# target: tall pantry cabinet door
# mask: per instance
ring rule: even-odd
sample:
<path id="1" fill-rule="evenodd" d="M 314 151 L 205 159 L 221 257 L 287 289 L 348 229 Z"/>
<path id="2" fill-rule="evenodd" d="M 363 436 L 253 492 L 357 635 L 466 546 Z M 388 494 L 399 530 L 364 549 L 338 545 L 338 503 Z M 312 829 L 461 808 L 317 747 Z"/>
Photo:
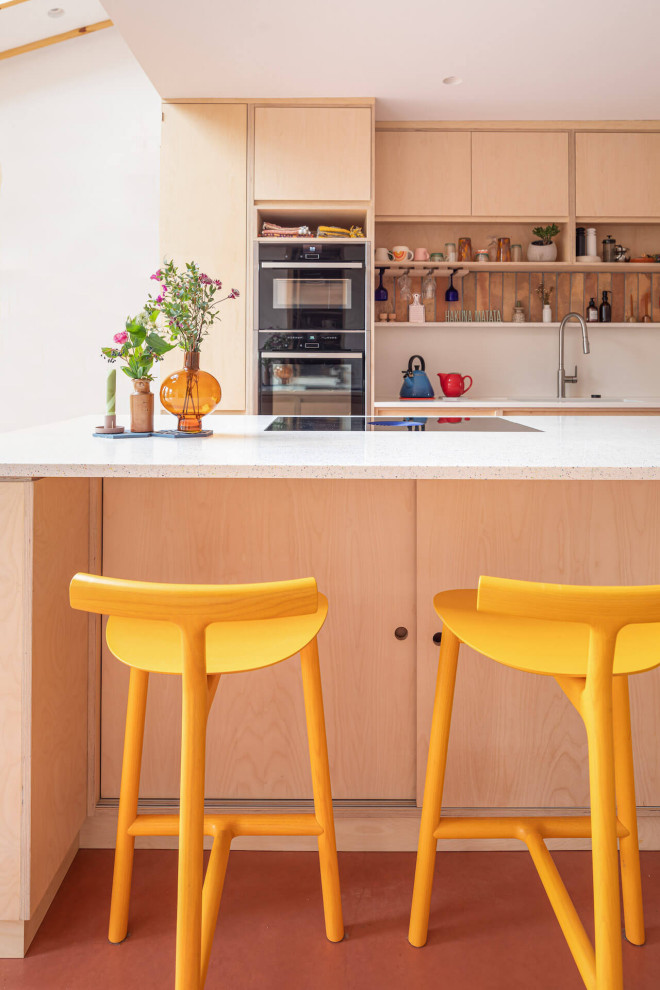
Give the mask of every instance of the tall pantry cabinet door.
<path id="1" fill-rule="evenodd" d="M 576 134 L 576 211 L 578 216 L 587 218 L 610 217 L 660 218 L 660 134 L 623 132 L 611 133 L 590 132 Z"/>
<path id="2" fill-rule="evenodd" d="M 174 260 L 179 266 L 194 259 L 209 276 L 223 280 L 223 291 L 238 288 L 240 297 L 221 304 L 220 315 L 202 344 L 201 367 L 216 376 L 223 388 L 219 411 L 243 411 L 245 407 L 245 356 L 247 129 L 247 108 L 245 104 L 165 104 L 162 129 L 161 172 L 160 257 Z M 183 366 L 182 353 L 178 348 L 166 355 L 161 377 Z"/>
<path id="3" fill-rule="evenodd" d="M 376 214 L 382 216 L 469 216 L 471 211 L 470 148 L 471 138 L 469 132 L 417 131 L 378 131 L 376 135 L 376 201 Z"/>
<path id="4" fill-rule="evenodd" d="M 535 217 L 567 217 L 569 210 L 568 194 L 569 190 L 568 137 L 567 132 L 474 131 L 472 135 L 472 214 L 476 216 Z"/>
<path id="5" fill-rule="evenodd" d="M 368 201 L 371 197 L 372 110 L 367 107 L 256 107 L 255 112 L 255 141 L 254 196 L 257 201 L 304 200 L 308 201 L 343 200 Z"/>

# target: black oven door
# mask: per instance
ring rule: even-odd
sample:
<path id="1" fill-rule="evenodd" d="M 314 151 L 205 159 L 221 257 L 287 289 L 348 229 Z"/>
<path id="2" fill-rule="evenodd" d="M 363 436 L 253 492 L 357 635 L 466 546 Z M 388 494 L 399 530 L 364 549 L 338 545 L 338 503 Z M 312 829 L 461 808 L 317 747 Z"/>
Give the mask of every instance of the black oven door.
<path id="1" fill-rule="evenodd" d="M 358 351 L 318 352 L 313 355 L 304 351 L 264 351 L 259 355 L 259 413 L 271 415 L 365 415 L 364 353 Z"/>
<path id="2" fill-rule="evenodd" d="M 363 261 L 275 261 L 261 260 L 259 267 L 259 308 L 258 329 L 281 331 L 304 330 L 364 330 L 366 325 L 365 268 Z"/>

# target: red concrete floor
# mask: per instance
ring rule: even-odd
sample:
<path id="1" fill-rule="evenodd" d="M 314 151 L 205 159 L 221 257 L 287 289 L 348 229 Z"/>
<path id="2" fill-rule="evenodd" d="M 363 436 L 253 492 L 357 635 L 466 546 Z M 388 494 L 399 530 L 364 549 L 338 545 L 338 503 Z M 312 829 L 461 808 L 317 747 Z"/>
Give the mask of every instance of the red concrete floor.
<path id="1" fill-rule="evenodd" d="M 466 990 L 578 990 L 583 986 L 528 855 L 523 852 L 462 852 L 438 854 L 429 940 L 425 948 L 415 949 L 406 942 L 414 859 L 411 853 L 340 853 L 340 870 L 347 939 L 331 945 L 324 936 L 317 857 L 311 853 L 235 852 L 231 855 L 206 987 L 227 990 L 386 990 L 403 987 Z M 143 850 L 136 854 L 130 937 L 118 947 L 107 942 L 106 929 L 112 869 L 112 850 L 87 850 L 79 852 L 25 960 L 0 960 L 0 989 L 7 990 L 144 990 L 173 987 L 176 852 Z M 647 923 L 647 945 L 641 949 L 623 942 L 625 990 L 656 990 L 660 983 L 660 851 L 641 854 Z M 555 858 L 590 932 L 590 854 L 564 851 Z"/>

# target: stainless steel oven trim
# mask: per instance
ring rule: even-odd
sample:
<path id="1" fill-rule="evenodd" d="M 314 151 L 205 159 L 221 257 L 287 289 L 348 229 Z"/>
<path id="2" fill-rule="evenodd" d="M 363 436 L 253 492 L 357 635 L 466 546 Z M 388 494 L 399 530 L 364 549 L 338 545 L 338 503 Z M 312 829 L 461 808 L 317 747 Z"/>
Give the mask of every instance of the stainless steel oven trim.
<path id="1" fill-rule="evenodd" d="M 303 262 L 270 262 L 264 261 L 259 263 L 262 269 L 288 269 L 292 270 L 329 269 L 339 270 L 348 269 L 364 269 L 365 265 L 361 262 L 319 262 L 315 261 Z"/>
<path id="2" fill-rule="evenodd" d="M 275 358 L 279 359 L 294 358 L 343 358 L 359 360 L 364 360 L 364 352 L 334 352 L 312 351 L 296 351 L 272 352 L 260 351 L 260 357 L 265 358 Z"/>

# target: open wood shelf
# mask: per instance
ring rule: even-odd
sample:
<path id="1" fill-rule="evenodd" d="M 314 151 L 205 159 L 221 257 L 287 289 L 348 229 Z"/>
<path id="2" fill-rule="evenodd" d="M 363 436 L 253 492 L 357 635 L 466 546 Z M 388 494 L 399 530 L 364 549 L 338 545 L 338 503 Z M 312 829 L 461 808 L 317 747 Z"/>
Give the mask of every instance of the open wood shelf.
<path id="1" fill-rule="evenodd" d="M 583 264 L 575 262 L 432 262 L 391 262 L 374 262 L 375 269 L 386 269 L 391 276 L 408 270 L 420 274 L 424 271 L 443 270 L 438 273 L 444 275 L 444 270 L 451 269 L 455 271 L 462 269 L 479 272 L 539 272 L 543 271 L 556 272 L 614 272 L 623 274 L 628 273 L 660 273 L 660 263 L 599 263 Z"/>
<path id="2" fill-rule="evenodd" d="M 561 324 L 557 321 L 549 322 L 535 322 L 515 323 L 508 321 L 429 321 L 422 323 L 416 323 L 392 321 L 386 321 L 375 320 L 374 327 L 379 329 L 389 327 L 411 329 L 436 328 L 457 328 L 490 327 L 494 328 L 539 329 L 547 328 L 557 330 Z M 588 330 L 595 328 L 629 329 L 637 327 L 643 327 L 660 326 L 658 322 L 648 322 L 638 321 L 633 323 L 627 322 L 587 323 Z M 571 321 L 571 325 L 575 325 L 575 321 Z"/>

